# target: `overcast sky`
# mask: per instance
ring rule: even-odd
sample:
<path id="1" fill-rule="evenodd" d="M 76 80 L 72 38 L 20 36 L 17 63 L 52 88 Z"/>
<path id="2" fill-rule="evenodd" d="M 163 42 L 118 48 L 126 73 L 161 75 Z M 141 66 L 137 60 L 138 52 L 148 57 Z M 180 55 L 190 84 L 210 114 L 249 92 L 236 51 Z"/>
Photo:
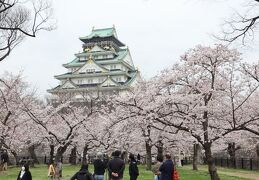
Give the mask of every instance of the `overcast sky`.
<path id="1" fill-rule="evenodd" d="M 140 70 L 144 78 L 149 78 L 155 75 L 164 68 L 171 66 L 174 62 L 178 61 L 180 56 L 187 50 L 198 44 L 207 45 L 212 45 L 216 42 L 211 36 L 212 33 L 218 33 L 225 18 L 230 17 L 234 10 L 241 10 L 244 0 L 72 0 L 53 0 L 54 16 L 57 20 L 57 29 L 50 32 L 43 32 L 39 33 L 37 38 L 28 38 L 16 48 L 10 56 L 2 62 L 0 62 L 0 73 L 7 71 L 14 73 L 22 71 L 28 82 L 38 89 L 39 94 L 43 96 L 47 94 L 46 90 L 54 87 L 58 85 L 58 81 L 54 79 L 53 75 L 63 74 L 67 70 L 61 65 L 69 62 L 74 58 L 74 54 L 82 50 L 82 43 L 78 38 L 89 34 L 93 26 L 96 28 L 111 27 L 115 25 L 118 37 L 122 42 L 129 46 L 134 63 Z M 244 57 L 250 60 L 258 60 L 259 53 L 254 49 L 245 49 Z"/>

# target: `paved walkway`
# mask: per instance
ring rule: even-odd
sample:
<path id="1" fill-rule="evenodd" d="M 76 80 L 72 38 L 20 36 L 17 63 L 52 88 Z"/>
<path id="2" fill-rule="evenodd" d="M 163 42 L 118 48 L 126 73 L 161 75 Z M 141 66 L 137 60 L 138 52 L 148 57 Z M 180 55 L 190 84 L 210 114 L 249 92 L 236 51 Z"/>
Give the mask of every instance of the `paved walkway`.
<path id="1" fill-rule="evenodd" d="M 259 173 L 256 173 L 252 171 L 250 173 L 248 172 L 227 172 L 219 170 L 218 171 L 219 174 L 223 174 L 225 175 L 237 177 L 246 178 L 253 180 L 259 180 Z"/>

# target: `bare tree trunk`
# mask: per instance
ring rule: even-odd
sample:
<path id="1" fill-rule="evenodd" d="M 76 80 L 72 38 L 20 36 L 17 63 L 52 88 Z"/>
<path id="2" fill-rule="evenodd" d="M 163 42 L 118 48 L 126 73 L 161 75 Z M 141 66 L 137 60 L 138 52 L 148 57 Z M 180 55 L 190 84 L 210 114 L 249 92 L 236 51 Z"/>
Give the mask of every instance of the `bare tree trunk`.
<path id="1" fill-rule="evenodd" d="M 88 152 L 88 146 L 86 143 L 83 150 L 83 155 L 82 164 L 86 164 L 87 162 L 86 156 Z"/>
<path id="2" fill-rule="evenodd" d="M 36 155 L 35 150 L 35 145 L 32 145 L 28 147 L 28 151 L 30 155 L 30 156 L 33 160 L 33 166 L 34 164 L 34 163 L 39 164 L 39 162 Z"/>
<path id="3" fill-rule="evenodd" d="M 204 135 L 204 141 L 205 143 L 203 145 L 205 152 L 205 156 L 208 163 L 208 170 L 210 174 L 211 178 L 211 180 L 220 180 L 219 176 L 218 175 L 214 160 L 213 155 L 212 157 L 211 146 L 212 144 L 209 139 L 208 128 L 209 127 L 208 112 L 206 111 L 204 111 L 203 118 L 204 122 L 202 123 L 203 127 Z M 209 99 L 205 99 L 205 104 L 207 105 L 210 98 Z M 210 96 L 208 97 L 211 97 L 211 93 Z"/>
<path id="4" fill-rule="evenodd" d="M 15 160 L 15 164 L 18 165 L 18 161 L 19 162 L 17 153 L 15 151 L 11 151 L 11 154 L 14 156 Z"/>
<path id="5" fill-rule="evenodd" d="M 257 144 L 256 147 L 257 161 L 257 169 L 259 172 L 259 144 Z"/>
<path id="6" fill-rule="evenodd" d="M 236 153 L 236 149 L 237 150 L 240 148 L 236 148 L 234 141 L 233 143 L 228 143 L 228 150 L 227 148 L 228 152 L 228 153 L 230 157 L 230 167 L 235 168 L 236 168 L 236 164 L 235 160 L 236 156 L 235 157 Z"/>
<path id="7" fill-rule="evenodd" d="M 69 143 L 65 144 L 64 146 L 60 146 L 57 150 L 55 158 L 55 162 L 57 165 L 55 169 L 57 171 L 55 171 L 58 178 L 58 180 L 61 176 L 62 178 L 62 159 L 63 155 L 67 149 L 69 145 Z"/>
<path id="8" fill-rule="evenodd" d="M 151 170 L 152 158 L 151 154 L 151 150 L 152 146 L 148 144 L 150 143 L 148 142 L 145 143 L 146 147 L 146 161 L 147 165 L 146 169 L 149 170 Z"/>
<path id="9" fill-rule="evenodd" d="M 197 171 L 198 169 L 198 158 L 199 144 L 195 143 L 193 146 L 193 153 L 194 151 L 193 156 L 193 170 Z"/>
<path id="10" fill-rule="evenodd" d="M 54 156 L 54 149 L 55 149 L 54 145 L 51 144 L 50 147 L 50 158 L 48 164 L 52 164 L 54 161 L 53 162 Z"/>
<path id="11" fill-rule="evenodd" d="M 0 150 L 2 150 L 3 146 L 3 140 L 1 138 L 0 143 Z"/>
<path id="12" fill-rule="evenodd" d="M 206 143 L 204 146 L 205 149 L 205 153 L 206 159 L 208 163 L 208 170 L 210 174 L 211 178 L 211 180 L 220 180 L 219 175 L 218 177 L 217 169 L 215 165 L 214 159 L 212 155 L 211 149 L 211 145 L 210 143 Z"/>
<path id="13" fill-rule="evenodd" d="M 159 157 L 163 157 L 163 144 L 162 140 L 159 140 L 157 144 L 157 156 Z"/>
<path id="14" fill-rule="evenodd" d="M 77 155 L 77 148 L 75 145 L 75 147 L 71 149 L 71 153 L 69 159 L 69 163 L 73 165 L 76 165 Z"/>
<path id="15" fill-rule="evenodd" d="M 123 151 L 121 155 L 121 159 L 126 163 L 128 162 L 128 152 L 127 151 Z"/>
<path id="16" fill-rule="evenodd" d="M 65 144 L 64 146 L 60 146 L 57 150 L 56 157 L 55 158 L 55 162 L 61 162 L 62 161 L 62 157 L 65 152 L 67 149 L 69 145 L 69 143 Z"/>

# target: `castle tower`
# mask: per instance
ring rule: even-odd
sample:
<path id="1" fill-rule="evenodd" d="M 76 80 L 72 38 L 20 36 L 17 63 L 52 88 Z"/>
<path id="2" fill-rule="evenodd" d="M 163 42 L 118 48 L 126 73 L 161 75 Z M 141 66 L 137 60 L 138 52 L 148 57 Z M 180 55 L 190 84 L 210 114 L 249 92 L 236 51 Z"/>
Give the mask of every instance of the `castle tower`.
<path id="1" fill-rule="evenodd" d="M 47 91 L 57 98 L 61 96 L 69 96 L 74 101 L 83 101 L 88 96 L 98 97 L 124 91 L 135 85 L 140 77 L 140 73 L 135 67 L 132 60 L 129 49 L 118 39 L 115 27 L 110 28 L 98 29 L 93 28 L 91 33 L 87 36 L 78 38 L 83 42 L 82 52 L 75 54 L 75 58 L 71 62 L 62 65 L 67 69 L 67 73 L 53 76 L 60 81 L 60 85 Z"/>

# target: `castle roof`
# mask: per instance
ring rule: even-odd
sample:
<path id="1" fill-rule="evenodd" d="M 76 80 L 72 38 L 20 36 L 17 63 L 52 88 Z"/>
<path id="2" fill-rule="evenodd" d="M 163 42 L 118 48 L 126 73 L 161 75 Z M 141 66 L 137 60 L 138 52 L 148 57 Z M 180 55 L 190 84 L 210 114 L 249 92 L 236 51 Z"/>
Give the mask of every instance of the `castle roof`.
<path id="1" fill-rule="evenodd" d="M 95 43 L 101 41 L 112 41 L 120 47 L 125 46 L 122 42 L 118 40 L 117 34 L 114 26 L 111 28 L 93 29 L 92 28 L 92 32 L 88 35 L 83 37 L 78 38 L 82 41 L 87 44 L 88 43 Z"/>
<path id="2" fill-rule="evenodd" d="M 114 27 L 110 28 L 96 29 L 93 29 L 91 33 L 87 36 L 78 38 L 81 40 L 83 40 L 90 39 L 94 37 L 109 37 L 114 36 L 116 39 L 117 37 L 116 31 Z"/>

